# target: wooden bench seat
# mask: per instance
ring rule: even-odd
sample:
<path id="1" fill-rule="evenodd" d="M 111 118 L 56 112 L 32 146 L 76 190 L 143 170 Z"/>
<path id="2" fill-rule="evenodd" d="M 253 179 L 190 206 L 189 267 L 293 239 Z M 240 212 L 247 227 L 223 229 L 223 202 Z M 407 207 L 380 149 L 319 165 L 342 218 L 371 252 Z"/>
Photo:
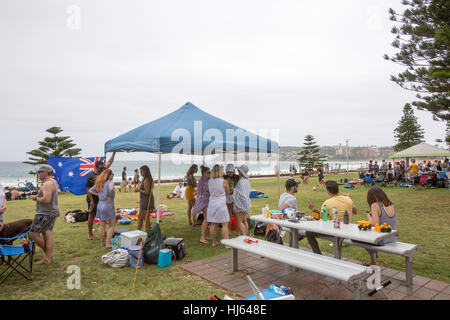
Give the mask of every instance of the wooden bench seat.
<path id="1" fill-rule="evenodd" d="M 255 254 L 280 262 L 309 271 L 347 283 L 351 285 L 355 288 L 354 299 L 360 299 L 360 295 L 364 287 L 364 279 L 370 275 L 371 269 L 361 265 L 346 261 L 341 260 L 326 256 L 320 255 L 304 250 L 273 243 L 259 239 L 257 243 L 245 243 L 246 236 L 241 236 L 231 239 L 222 239 L 221 243 L 232 248 L 232 268 L 233 272 L 238 271 L 238 250 L 243 250 Z"/>

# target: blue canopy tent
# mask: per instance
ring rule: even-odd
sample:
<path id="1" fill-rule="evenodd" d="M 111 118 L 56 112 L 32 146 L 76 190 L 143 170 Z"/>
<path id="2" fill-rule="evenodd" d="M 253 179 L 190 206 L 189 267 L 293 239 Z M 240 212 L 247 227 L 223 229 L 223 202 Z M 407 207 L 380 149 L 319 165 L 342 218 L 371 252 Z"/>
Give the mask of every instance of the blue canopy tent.
<path id="1" fill-rule="evenodd" d="M 209 114 L 200 109 L 188 101 L 179 109 L 167 115 L 125 133 L 105 143 L 105 152 L 148 152 L 158 154 L 158 179 L 157 210 L 159 210 L 160 202 L 160 188 L 161 154 L 178 153 L 193 155 L 207 155 L 219 152 L 228 152 L 239 153 L 243 152 L 270 153 L 277 153 L 278 183 L 279 185 L 279 148 L 278 143 L 250 132 Z M 156 218 L 159 224 L 159 213 Z M 280 194 L 280 184 L 277 190 Z"/>

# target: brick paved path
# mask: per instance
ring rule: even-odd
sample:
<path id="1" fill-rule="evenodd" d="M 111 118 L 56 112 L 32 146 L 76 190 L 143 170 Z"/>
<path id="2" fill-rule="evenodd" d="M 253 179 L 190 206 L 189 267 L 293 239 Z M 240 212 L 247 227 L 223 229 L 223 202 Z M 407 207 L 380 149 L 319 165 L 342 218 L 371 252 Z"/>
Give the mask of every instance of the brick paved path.
<path id="1" fill-rule="evenodd" d="M 204 279 L 234 294 L 243 298 L 253 294 L 246 278 L 247 273 L 260 289 L 266 289 L 272 283 L 291 287 L 297 300 L 318 300 L 325 299 L 340 300 L 353 298 L 353 288 L 349 286 L 336 284 L 334 279 L 322 276 L 300 269 L 295 268 L 260 256 L 244 252 L 239 252 L 239 272 L 231 273 L 231 251 L 229 253 L 203 260 L 181 265 L 180 268 Z M 450 284 L 434 280 L 415 275 L 413 288 L 404 285 L 405 272 L 381 267 L 382 281 L 388 279 L 393 282 L 384 290 L 393 300 L 450 300 Z M 367 294 L 362 294 L 362 299 L 387 299 L 379 292 L 370 298 Z M 344 259 L 352 262 L 360 263 L 356 260 Z"/>

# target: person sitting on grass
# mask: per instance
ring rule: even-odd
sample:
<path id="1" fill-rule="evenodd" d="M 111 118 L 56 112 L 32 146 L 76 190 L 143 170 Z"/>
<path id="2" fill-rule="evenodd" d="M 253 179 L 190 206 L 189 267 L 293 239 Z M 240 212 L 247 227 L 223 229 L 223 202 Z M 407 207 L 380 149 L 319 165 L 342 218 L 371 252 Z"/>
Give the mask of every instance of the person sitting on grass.
<path id="1" fill-rule="evenodd" d="M 357 210 L 353 203 L 352 199 L 347 195 L 339 195 L 339 187 L 336 181 L 329 180 L 325 182 L 326 190 L 330 197 L 330 198 L 323 203 L 320 212 L 323 212 L 324 205 L 326 205 L 328 212 L 328 216 L 329 220 L 335 217 L 330 217 L 333 207 L 336 207 L 338 213 L 336 218 L 340 221 L 344 223 L 344 215 L 347 211 L 349 218 L 349 223 L 351 223 L 352 214 L 353 215 L 357 214 Z M 322 254 L 316 239 L 318 237 L 324 237 L 325 235 L 318 233 L 310 232 L 306 231 L 305 234 L 308 241 L 314 253 L 318 254 Z M 308 208 L 314 211 L 315 210 L 314 202 L 307 200 Z"/>
<path id="2" fill-rule="evenodd" d="M 11 199 L 14 200 L 21 200 L 22 198 L 19 191 L 15 188 L 12 188 L 11 193 Z"/>
<path id="3" fill-rule="evenodd" d="M 133 181 L 131 177 L 128 179 L 128 184 L 129 192 L 132 192 L 133 186 Z"/>
<path id="4" fill-rule="evenodd" d="M 114 199 L 115 195 L 113 178 L 114 176 L 111 169 L 106 169 L 98 176 L 93 187 L 88 191 L 92 194 L 98 196 L 99 200 L 97 207 L 97 218 L 100 222 L 99 235 L 101 242 L 101 246 L 108 248 L 112 248 L 111 241 L 113 237 L 116 220 L 116 214 L 114 206 Z M 107 233 L 105 232 L 106 228 L 106 222 L 109 226 Z M 106 237 L 106 243 L 105 240 L 105 235 Z"/>
<path id="5" fill-rule="evenodd" d="M 182 194 L 183 182 L 183 180 L 180 180 L 178 184 L 175 188 L 173 192 L 172 193 L 167 195 L 167 199 L 181 198 Z"/>
<path id="6" fill-rule="evenodd" d="M 375 181 L 374 181 L 372 172 L 370 171 L 368 172 L 366 172 L 364 176 L 364 182 L 370 184 L 371 186 L 375 185 Z"/>

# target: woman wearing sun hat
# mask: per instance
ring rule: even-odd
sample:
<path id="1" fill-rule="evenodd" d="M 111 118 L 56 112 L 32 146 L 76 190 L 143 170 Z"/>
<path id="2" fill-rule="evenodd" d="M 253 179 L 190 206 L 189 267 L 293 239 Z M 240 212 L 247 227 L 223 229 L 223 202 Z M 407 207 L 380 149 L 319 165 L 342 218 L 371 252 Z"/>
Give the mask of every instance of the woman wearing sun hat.
<path id="1" fill-rule="evenodd" d="M 248 235 L 248 224 L 247 219 L 251 206 L 250 194 L 251 188 L 248 175 L 248 168 L 245 164 L 237 168 L 239 175 L 239 180 L 235 188 L 232 196 L 233 198 L 233 209 L 236 221 L 238 231 L 238 235 Z"/>

